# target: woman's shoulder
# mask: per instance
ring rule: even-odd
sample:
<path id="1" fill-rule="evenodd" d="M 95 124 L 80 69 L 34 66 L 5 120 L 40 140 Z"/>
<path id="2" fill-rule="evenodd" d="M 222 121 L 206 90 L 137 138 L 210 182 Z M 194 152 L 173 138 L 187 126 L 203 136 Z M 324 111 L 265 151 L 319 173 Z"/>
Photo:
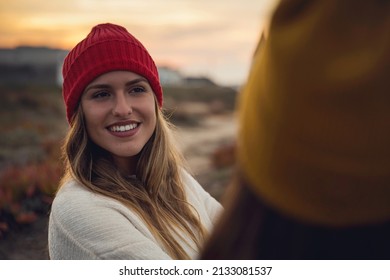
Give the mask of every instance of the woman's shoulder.
<path id="1" fill-rule="evenodd" d="M 198 182 L 187 170 L 183 168 L 183 169 L 180 170 L 180 173 L 181 179 L 186 190 L 189 191 L 194 191 L 196 192 L 203 191 L 203 189 L 201 185 Z"/>
<path id="2" fill-rule="evenodd" d="M 170 258 L 160 248 L 145 224 L 137 214 L 115 199 L 98 194 L 91 191 L 76 181 L 72 180 L 63 184 L 53 202 L 49 222 L 49 246 L 52 258 L 57 259 L 67 258 L 84 259 L 140 259 L 153 258 L 154 254 L 157 258 Z"/>
<path id="3" fill-rule="evenodd" d="M 216 218 L 222 210 L 222 207 L 220 203 L 204 189 L 188 171 L 182 169 L 182 180 L 185 187 L 188 202 L 192 204 L 202 218 L 203 222 L 207 228 L 210 228 L 212 223 L 216 220 Z"/>
<path id="4" fill-rule="evenodd" d="M 67 213 L 67 216 L 78 216 L 83 214 L 81 213 L 89 213 L 94 211 L 98 208 L 106 207 L 111 208 L 121 207 L 121 204 L 114 200 L 92 191 L 75 180 L 71 179 L 65 183 L 61 186 L 54 199 L 52 206 L 51 212 L 53 215 Z"/>
<path id="5" fill-rule="evenodd" d="M 213 198 L 210 194 L 189 172 L 183 169 L 181 173 L 182 179 L 183 184 L 189 200 L 197 200 L 202 202 L 200 203 L 204 203 L 206 201 L 210 201 L 214 204 L 219 204 L 214 197 Z"/>
<path id="6" fill-rule="evenodd" d="M 92 201 L 96 198 L 98 198 L 98 196 L 90 190 L 75 180 L 74 179 L 70 179 L 61 186 L 60 187 L 54 199 L 53 204 L 54 206 L 59 203 L 68 205 L 75 203 L 87 203 Z"/>
<path id="7" fill-rule="evenodd" d="M 137 225 L 139 224 L 139 219 L 137 215 L 123 204 L 117 200 L 92 191 L 75 180 L 70 180 L 62 185 L 53 201 L 50 216 L 53 226 L 55 224 L 60 227 L 69 231 L 76 232 L 80 231 L 84 227 L 99 229 L 102 225 L 103 220 L 106 225 L 108 220 L 112 223 L 123 219 Z"/>

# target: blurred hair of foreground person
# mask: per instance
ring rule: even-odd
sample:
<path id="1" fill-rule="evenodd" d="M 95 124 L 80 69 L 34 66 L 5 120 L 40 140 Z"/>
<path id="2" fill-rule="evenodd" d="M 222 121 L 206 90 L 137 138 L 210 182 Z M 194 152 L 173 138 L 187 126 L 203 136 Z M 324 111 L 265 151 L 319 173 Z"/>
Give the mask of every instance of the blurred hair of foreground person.
<path id="1" fill-rule="evenodd" d="M 66 167 L 65 174 L 53 203 L 49 223 L 49 253 L 51 259 L 189 259 L 198 258 L 205 239 L 221 209 L 220 204 L 204 190 L 184 168 L 182 157 L 174 143 L 171 128 L 162 111 L 163 94 L 156 66 L 152 58 L 144 46 L 122 26 L 108 23 L 94 26 L 88 36 L 74 47 L 65 59 L 63 69 L 63 96 L 70 127 L 63 150 Z"/>
<path id="2" fill-rule="evenodd" d="M 267 38 L 257 49 L 250 74 L 239 103 L 239 129 L 237 149 L 237 174 L 226 200 L 225 211 L 215 229 L 202 255 L 202 259 L 390 259 L 390 35 L 390 1 L 289 0 L 281 2 L 273 14 Z"/>

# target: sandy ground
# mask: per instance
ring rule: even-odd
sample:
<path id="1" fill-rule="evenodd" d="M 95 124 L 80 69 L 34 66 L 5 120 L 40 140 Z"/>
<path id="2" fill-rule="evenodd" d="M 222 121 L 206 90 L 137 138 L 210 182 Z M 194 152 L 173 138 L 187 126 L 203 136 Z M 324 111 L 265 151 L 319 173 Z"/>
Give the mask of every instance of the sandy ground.
<path id="1" fill-rule="evenodd" d="M 236 121 L 232 115 L 216 115 L 209 118 L 205 119 L 201 126 L 193 128 L 185 127 L 178 130 L 179 134 L 178 143 L 186 157 L 191 168 L 194 174 L 201 174 L 208 171 L 212 168 L 210 160 L 210 154 L 219 146 L 230 142 L 234 139 L 236 132 Z"/>
<path id="2" fill-rule="evenodd" d="M 233 115 L 216 115 L 204 119 L 200 126 L 194 127 L 186 127 L 178 128 L 177 135 L 177 141 L 187 160 L 190 168 L 194 176 L 208 192 L 218 199 L 223 195 L 226 183 L 229 179 L 229 169 L 219 170 L 215 170 L 210 160 L 211 153 L 219 146 L 230 142 L 234 139 L 236 131 L 236 122 Z M 0 259 L 21 260 L 48 259 L 47 246 L 47 217 L 41 217 L 38 221 L 31 225 L 11 233 L 4 239 L 0 241 Z"/>

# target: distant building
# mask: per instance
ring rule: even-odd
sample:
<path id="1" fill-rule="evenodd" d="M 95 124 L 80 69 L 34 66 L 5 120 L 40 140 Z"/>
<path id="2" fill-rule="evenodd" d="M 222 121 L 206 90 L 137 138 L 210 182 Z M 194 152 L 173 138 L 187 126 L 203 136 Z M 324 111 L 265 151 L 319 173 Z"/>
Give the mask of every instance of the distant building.
<path id="1" fill-rule="evenodd" d="M 184 82 L 184 78 L 179 71 L 173 69 L 169 67 L 163 66 L 159 67 L 158 66 L 158 71 L 160 79 L 162 86 L 167 85 L 182 85 Z"/>
<path id="2" fill-rule="evenodd" d="M 68 52 L 64 50 L 58 49 L 53 49 L 45 47 L 36 47 L 22 46 L 16 48 L 10 49 L 0 48 L 0 64 L 13 65 L 25 65 L 46 66 L 61 63 L 65 57 Z"/>
<path id="3" fill-rule="evenodd" d="M 187 86 L 192 86 L 196 87 L 203 86 L 215 86 L 216 84 L 210 79 L 209 78 L 200 76 L 201 77 L 187 77 L 185 78 L 185 82 Z"/>
<path id="4" fill-rule="evenodd" d="M 162 85 L 176 85 L 194 87 L 210 86 L 214 86 L 216 85 L 212 80 L 207 77 L 203 76 L 194 76 L 188 77 L 183 75 L 178 71 L 166 66 L 159 66 L 158 69 L 160 80 Z"/>
<path id="5" fill-rule="evenodd" d="M 27 84 L 60 85 L 62 84 L 61 71 L 63 61 L 68 52 L 69 51 L 58 49 L 53 49 L 45 47 L 31 47 L 24 46 L 11 49 L 0 48 L 0 84 Z"/>

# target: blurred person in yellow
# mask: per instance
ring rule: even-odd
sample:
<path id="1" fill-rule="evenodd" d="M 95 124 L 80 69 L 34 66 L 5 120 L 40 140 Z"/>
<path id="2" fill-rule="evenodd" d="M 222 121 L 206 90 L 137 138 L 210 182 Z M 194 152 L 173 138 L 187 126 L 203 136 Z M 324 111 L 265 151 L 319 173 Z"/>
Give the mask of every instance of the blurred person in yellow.
<path id="1" fill-rule="evenodd" d="M 237 173 L 225 202 L 225 210 L 202 255 L 202 259 L 390 259 L 390 35 L 390 1 L 282 0 L 272 15 L 266 39 L 260 42 L 253 59 L 252 69 L 239 101 L 239 129 L 237 149 Z"/>

